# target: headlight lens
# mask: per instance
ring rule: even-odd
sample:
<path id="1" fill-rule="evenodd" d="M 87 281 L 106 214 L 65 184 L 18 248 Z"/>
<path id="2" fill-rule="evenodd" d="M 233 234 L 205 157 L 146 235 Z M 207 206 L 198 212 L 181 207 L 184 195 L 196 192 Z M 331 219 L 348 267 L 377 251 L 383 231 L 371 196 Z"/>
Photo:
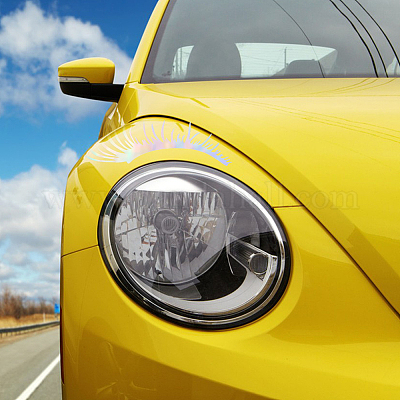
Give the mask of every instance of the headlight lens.
<path id="1" fill-rule="evenodd" d="M 99 241 L 104 259 L 117 281 L 129 295 L 143 306 L 159 315 L 187 325 L 208 328 L 227 328 L 248 322 L 258 317 L 273 307 L 281 296 L 289 276 L 289 251 L 284 232 L 271 208 L 255 193 L 246 186 L 229 176 L 213 169 L 195 164 L 176 162 L 164 162 L 150 165 L 131 172 L 116 185 L 104 204 L 99 226 Z"/>

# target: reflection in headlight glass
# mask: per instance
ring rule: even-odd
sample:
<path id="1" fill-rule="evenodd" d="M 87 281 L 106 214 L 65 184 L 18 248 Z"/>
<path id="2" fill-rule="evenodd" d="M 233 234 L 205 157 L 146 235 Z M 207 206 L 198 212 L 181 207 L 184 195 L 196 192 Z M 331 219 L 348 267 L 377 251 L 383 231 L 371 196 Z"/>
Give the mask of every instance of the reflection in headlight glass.
<path id="1" fill-rule="evenodd" d="M 172 283 L 177 284 L 192 280 L 209 269 L 222 250 L 224 244 L 227 224 L 222 201 L 218 193 L 210 191 L 203 191 L 195 193 L 181 192 L 160 192 L 136 190 L 128 195 L 120 206 L 115 225 L 115 237 L 119 253 L 129 271 L 151 281 L 165 284 Z"/>

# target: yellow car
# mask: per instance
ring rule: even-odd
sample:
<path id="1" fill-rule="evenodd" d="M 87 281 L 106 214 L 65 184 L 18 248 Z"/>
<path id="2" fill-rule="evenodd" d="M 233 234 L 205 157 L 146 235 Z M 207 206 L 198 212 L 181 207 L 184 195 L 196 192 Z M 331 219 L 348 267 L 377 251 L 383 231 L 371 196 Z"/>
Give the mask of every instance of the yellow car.
<path id="1" fill-rule="evenodd" d="M 59 66 L 60 87 L 66 94 L 114 102 L 105 116 L 98 141 L 84 155 L 69 175 L 66 192 L 62 246 L 62 376 L 64 400 L 288 399 L 375 399 L 400 399 L 400 105 L 398 1 L 356 0 L 159 0 L 144 34 L 125 85 L 113 84 L 114 63 L 102 58 L 78 60 Z"/>

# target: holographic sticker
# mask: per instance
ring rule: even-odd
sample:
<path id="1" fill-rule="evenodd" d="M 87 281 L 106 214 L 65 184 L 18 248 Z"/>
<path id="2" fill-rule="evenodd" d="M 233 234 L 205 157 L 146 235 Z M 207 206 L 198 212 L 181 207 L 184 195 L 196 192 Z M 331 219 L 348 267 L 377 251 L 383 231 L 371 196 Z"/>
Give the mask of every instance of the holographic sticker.
<path id="1" fill-rule="evenodd" d="M 100 144 L 100 148 L 96 151 L 90 150 L 88 154 L 88 158 L 94 161 L 102 162 L 129 163 L 139 156 L 146 153 L 153 151 L 169 149 L 190 149 L 206 153 L 226 166 L 231 163 L 228 157 L 224 156 L 218 148 L 219 144 L 214 142 L 211 134 L 204 140 L 195 140 L 199 133 L 192 130 L 191 124 L 189 124 L 188 133 L 174 134 L 174 128 L 171 133 L 166 135 L 164 131 L 165 122 L 163 123 L 160 134 L 157 134 L 153 124 L 151 126 L 151 133 L 146 132 L 146 127 L 143 123 L 144 140 L 139 140 L 135 137 L 133 137 L 131 129 L 124 131 L 122 136 L 116 136 L 105 143 Z"/>

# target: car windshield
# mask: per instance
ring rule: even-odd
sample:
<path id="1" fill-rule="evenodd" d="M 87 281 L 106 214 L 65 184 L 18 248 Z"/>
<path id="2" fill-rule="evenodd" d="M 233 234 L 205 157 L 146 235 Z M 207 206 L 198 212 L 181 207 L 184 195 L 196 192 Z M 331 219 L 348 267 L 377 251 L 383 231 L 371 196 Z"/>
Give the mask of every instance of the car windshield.
<path id="1" fill-rule="evenodd" d="M 400 35 L 398 30 L 400 3 L 396 0 L 224 0 L 171 0 L 162 21 L 151 50 L 142 79 L 142 83 L 158 83 L 207 80 L 293 78 L 354 77 L 388 77 L 400 74 L 399 59 L 396 53 L 399 47 Z"/>

